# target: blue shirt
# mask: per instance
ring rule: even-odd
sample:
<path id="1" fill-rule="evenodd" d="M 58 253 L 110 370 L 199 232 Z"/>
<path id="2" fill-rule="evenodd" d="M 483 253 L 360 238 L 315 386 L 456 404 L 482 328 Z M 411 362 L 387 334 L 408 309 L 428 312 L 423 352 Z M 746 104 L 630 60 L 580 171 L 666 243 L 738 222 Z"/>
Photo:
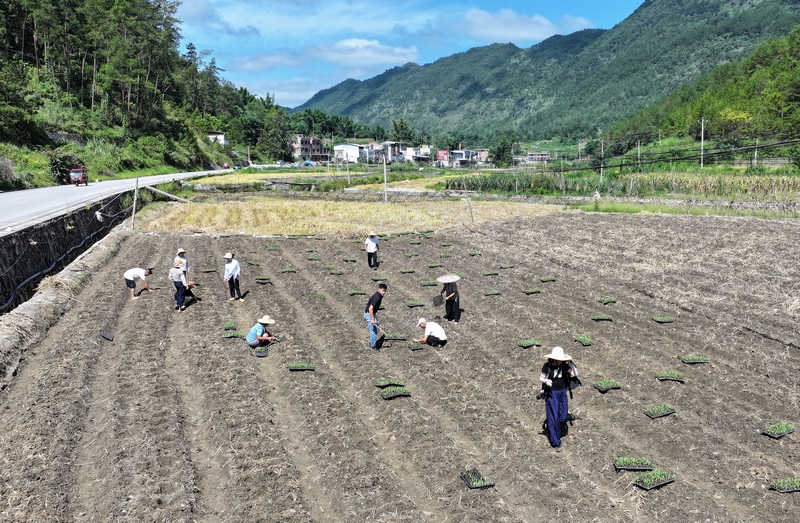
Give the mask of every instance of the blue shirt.
<path id="1" fill-rule="evenodd" d="M 253 344 L 258 342 L 257 336 L 262 336 L 266 330 L 263 324 L 258 323 L 252 327 L 246 336 L 246 340 L 248 344 Z"/>

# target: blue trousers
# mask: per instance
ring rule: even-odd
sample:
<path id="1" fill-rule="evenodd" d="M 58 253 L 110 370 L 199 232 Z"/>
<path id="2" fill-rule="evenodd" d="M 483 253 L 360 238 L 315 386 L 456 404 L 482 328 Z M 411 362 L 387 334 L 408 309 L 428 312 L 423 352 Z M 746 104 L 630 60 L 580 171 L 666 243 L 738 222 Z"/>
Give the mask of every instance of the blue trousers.
<path id="1" fill-rule="evenodd" d="M 552 388 L 545 399 L 545 406 L 548 430 L 548 438 L 552 447 L 561 447 L 561 425 L 568 421 L 568 394 L 567 389 L 554 390 Z"/>
<path id="2" fill-rule="evenodd" d="M 186 288 L 181 281 L 176 281 L 178 282 L 173 282 L 176 289 L 175 295 L 174 295 L 177 307 L 182 307 L 184 305 Z"/>
<path id="3" fill-rule="evenodd" d="M 370 337 L 370 347 L 375 348 L 377 343 L 378 335 L 378 318 L 377 314 L 374 315 L 376 323 L 374 326 L 371 322 L 369 312 L 365 312 L 364 317 L 367 323 L 368 328 Z"/>

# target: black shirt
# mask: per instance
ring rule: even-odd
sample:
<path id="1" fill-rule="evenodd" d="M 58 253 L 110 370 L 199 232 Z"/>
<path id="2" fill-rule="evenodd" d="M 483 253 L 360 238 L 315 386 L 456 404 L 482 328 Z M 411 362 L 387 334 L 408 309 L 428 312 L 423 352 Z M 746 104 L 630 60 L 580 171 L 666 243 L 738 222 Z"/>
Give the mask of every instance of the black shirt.
<path id="1" fill-rule="evenodd" d="M 558 390 L 566 388 L 566 379 L 569 379 L 568 365 L 566 363 L 562 363 L 559 367 L 553 368 L 548 362 L 544 364 L 541 372 L 547 376 L 547 378 L 552 380 L 552 384 L 551 389 Z"/>
<path id="2" fill-rule="evenodd" d="M 379 292 L 375 292 L 370 298 L 367 303 L 365 309 L 364 313 L 369 313 L 369 308 L 371 304 L 373 308 L 373 314 L 377 313 L 381 305 L 382 300 L 383 296 Z"/>

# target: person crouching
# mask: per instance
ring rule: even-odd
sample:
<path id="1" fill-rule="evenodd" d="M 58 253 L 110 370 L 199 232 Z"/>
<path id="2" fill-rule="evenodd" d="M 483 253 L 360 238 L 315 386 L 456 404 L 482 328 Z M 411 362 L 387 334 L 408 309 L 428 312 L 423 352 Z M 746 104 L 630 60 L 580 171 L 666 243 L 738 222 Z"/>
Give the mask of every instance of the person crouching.
<path id="1" fill-rule="evenodd" d="M 447 337 L 443 328 L 437 323 L 428 321 L 424 318 L 420 318 L 417 325 L 424 330 L 424 335 L 420 338 L 411 340 L 418 343 L 425 343 L 434 348 L 444 347 L 447 343 Z"/>

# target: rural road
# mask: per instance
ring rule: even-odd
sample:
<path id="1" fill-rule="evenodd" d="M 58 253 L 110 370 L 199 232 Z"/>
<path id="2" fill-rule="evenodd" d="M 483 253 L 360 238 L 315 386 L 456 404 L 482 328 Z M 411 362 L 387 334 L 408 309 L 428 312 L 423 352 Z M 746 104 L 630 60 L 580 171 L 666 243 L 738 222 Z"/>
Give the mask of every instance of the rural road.
<path id="1" fill-rule="evenodd" d="M 90 182 L 88 186 L 63 185 L 0 193 L 0 236 L 5 235 L 65 213 L 85 205 L 135 188 L 136 178 L 96 182 Z M 139 178 L 139 186 L 151 186 L 175 180 L 201 176 L 212 173 L 228 172 L 218 170 L 214 171 L 191 172 L 149 176 Z"/>

